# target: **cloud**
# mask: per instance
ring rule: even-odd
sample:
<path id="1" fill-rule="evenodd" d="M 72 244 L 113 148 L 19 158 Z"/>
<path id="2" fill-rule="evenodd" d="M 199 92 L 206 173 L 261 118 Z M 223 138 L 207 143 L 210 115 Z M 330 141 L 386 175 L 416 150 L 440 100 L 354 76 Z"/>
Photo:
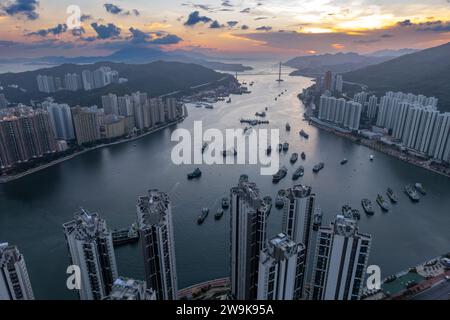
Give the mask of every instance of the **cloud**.
<path id="1" fill-rule="evenodd" d="M 391 34 L 383 34 L 382 33 L 381 38 L 390 38 L 395 37 Z"/>
<path id="2" fill-rule="evenodd" d="M 135 44 L 140 44 L 144 43 L 146 44 L 165 45 L 176 44 L 182 41 L 182 39 L 176 35 L 172 34 L 168 34 L 160 32 L 155 32 L 147 33 L 140 30 L 132 27 L 128 30 L 131 32 L 131 42 Z"/>
<path id="3" fill-rule="evenodd" d="M 139 16 L 140 14 L 140 12 L 136 9 L 134 9 L 130 11 L 126 11 L 122 8 L 118 6 L 111 3 L 106 3 L 105 2 L 104 7 L 106 10 L 108 12 L 115 15 L 122 15 L 126 16 L 131 15 Z"/>
<path id="4" fill-rule="evenodd" d="M 164 45 L 176 44 L 182 41 L 183 41 L 183 39 L 173 34 L 168 34 L 154 39 L 151 41 L 150 42 L 151 44 Z"/>
<path id="5" fill-rule="evenodd" d="M 271 31 L 272 29 L 272 27 L 270 26 L 260 26 L 262 27 L 257 27 L 256 30 L 259 31 Z"/>
<path id="6" fill-rule="evenodd" d="M 232 28 L 232 27 L 236 26 L 239 22 L 237 21 L 227 21 L 227 25 Z"/>
<path id="7" fill-rule="evenodd" d="M 249 28 L 249 26 L 247 25 L 242 25 L 241 28 L 243 30 L 248 30 Z"/>
<path id="8" fill-rule="evenodd" d="M 265 20 L 269 18 L 267 17 L 257 17 L 253 20 L 257 21 L 261 20 Z"/>
<path id="9" fill-rule="evenodd" d="M 412 20 L 406 19 L 408 20 L 401 21 L 397 23 L 400 26 L 404 27 L 408 26 L 412 26 L 414 24 L 410 21 Z"/>
<path id="10" fill-rule="evenodd" d="M 73 36 L 75 36 L 79 37 L 83 35 L 84 33 L 85 35 L 85 29 L 83 27 L 79 27 L 79 28 L 72 29 L 71 32 Z"/>
<path id="11" fill-rule="evenodd" d="M 416 23 L 411 22 L 411 20 L 407 19 L 408 20 L 401 21 L 397 23 L 398 26 L 403 27 L 413 28 L 417 31 L 442 32 L 450 32 L 450 21 L 443 21 L 439 20 Z"/>
<path id="12" fill-rule="evenodd" d="M 225 0 L 222 2 L 222 6 L 227 7 L 234 7 L 231 3 L 231 1 L 229 0 Z"/>
<path id="13" fill-rule="evenodd" d="M 191 13 L 190 13 L 187 20 L 184 24 L 184 25 L 189 26 L 193 26 L 199 23 L 204 23 L 211 22 L 212 20 L 212 19 L 206 16 L 200 16 L 199 11 L 195 11 Z"/>
<path id="14" fill-rule="evenodd" d="M 80 18 L 80 21 L 83 22 L 89 20 L 91 20 L 93 17 L 89 14 L 82 14 Z"/>
<path id="15" fill-rule="evenodd" d="M 25 34 L 28 36 L 39 36 L 44 37 L 50 35 L 58 35 L 66 32 L 67 30 L 68 29 L 66 24 L 58 24 L 58 25 L 52 28 L 42 29 L 32 32 Z"/>
<path id="16" fill-rule="evenodd" d="M 382 41 L 379 39 L 358 39 L 360 40 L 355 40 L 354 43 L 361 44 L 370 44 Z"/>
<path id="17" fill-rule="evenodd" d="M 239 12 L 242 13 L 250 13 L 251 9 L 252 8 L 246 8 L 244 9 L 243 9 Z"/>
<path id="18" fill-rule="evenodd" d="M 217 20 L 214 20 L 210 25 L 210 27 L 208 28 L 215 29 L 219 29 L 223 27 L 224 27 L 224 26 L 220 24 Z"/>
<path id="19" fill-rule="evenodd" d="M 100 25 L 96 23 L 92 23 L 91 25 L 97 34 L 97 38 L 102 39 L 116 38 L 120 37 L 121 29 L 115 25 L 111 23 L 109 23 L 106 25 Z"/>
<path id="20" fill-rule="evenodd" d="M 23 17 L 29 20 L 36 20 L 39 16 L 37 10 L 40 3 L 36 0 L 13 0 L 15 1 L 10 1 L 3 3 L 5 4 L 0 4 L 0 10 L 4 12 L 6 15 Z"/>

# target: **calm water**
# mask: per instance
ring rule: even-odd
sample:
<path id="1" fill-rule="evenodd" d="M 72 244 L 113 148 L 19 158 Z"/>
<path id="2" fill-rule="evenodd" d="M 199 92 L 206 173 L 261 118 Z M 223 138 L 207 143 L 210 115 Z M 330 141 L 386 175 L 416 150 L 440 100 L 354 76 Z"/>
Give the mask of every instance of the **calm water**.
<path id="1" fill-rule="evenodd" d="M 387 213 L 382 213 L 378 207 L 374 217 L 362 215 L 360 230 L 369 233 L 374 237 L 370 263 L 380 265 L 385 276 L 450 250 L 450 179 L 429 172 L 389 157 L 312 127 L 302 120 L 303 105 L 297 99 L 296 94 L 311 84 L 309 79 L 300 77 L 288 78 L 281 84 L 275 83 L 275 76 L 251 75 L 241 77 L 255 82 L 250 95 L 234 96 L 231 104 L 217 103 L 214 110 L 190 108 L 188 118 L 177 127 L 192 129 L 194 120 L 203 120 L 205 128 L 238 128 L 240 117 L 253 117 L 254 113 L 269 107 L 267 118 L 271 121 L 270 127 L 280 128 L 282 141 L 287 140 L 291 144 L 290 152 L 280 160 L 289 168 L 288 177 L 274 187 L 269 176 L 259 176 L 259 165 L 200 166 L 204 175 L 197 181 L 187 181 L 186 176 L 195 166 L 176 166 L 171 163 L 170 153 L 174 144 L 169 140 L 174 127 L 131 143 L 123 144 L 92 152 L 7 185 L 0 186 L 0 240 L 17 244 L 25 257 L 36 297 L 42 299 L 76 297 L 65 288 L 68 255 L 61 225 L 72 218 L 73 214 L 80 206 L 100 213 L 107 221 L 110 227 L 124 227 L 135 221 L 135 205 L 138 197 L 152 187 L 169 193 L 173 206 L 177 269 L 180 288 L 211 279 L 228 276 L 228 211 L 221 221 L 214 221 L 213 216 L 223 196 L 228 194 L 230 187 L 236 184 L 241 173 L 246 173 L 257 183 L 263 193 L 274 197 L 279 189 L 292 185 L 290 178 L 294 168 L 289 162 L 289 153 L 305 151 L 308 158 L 303 163 L 306 175 L 297 182 L 312 186 L 318 197 L 324 213 L 324 223 L 328 223 L 344 203 L 348 203 L 359 208 L 361 199 L 367 196 L 373 200 L 389 186 L 397 192 L 400 201 Z M 120 275 L 143 279 L 143 269 L 139 246 L 133 245 L 115 249 Z M 421 181 L 428 190 L 428 195 L 417 204 L 411 203 L 402 190 L 405 184 Z M 273 209 L 268 222 L 269 233 L 273 235 L 281 229 L 281 212 Z M 203 207 L 210 207 L 212 214 L 201 227 L 196 224 L 196 218 Z M 325 162 L 325 169 L 315 176 L 311 171 L 313 165 L 320 161 Z M 302 127 L 311 135 L 309 140 L 301 139 L 297 133 Z M 277 103 L 272 99 L 284 88 L 289 90 Z M 286 133 L 284 127 L 287 120 L 292 125 L 291 133 Z M 350 160 L 344 167 L 338 163 L 345 157 Z M 375 155 L 375 162 L 368 161 L 370 153 Z"/>

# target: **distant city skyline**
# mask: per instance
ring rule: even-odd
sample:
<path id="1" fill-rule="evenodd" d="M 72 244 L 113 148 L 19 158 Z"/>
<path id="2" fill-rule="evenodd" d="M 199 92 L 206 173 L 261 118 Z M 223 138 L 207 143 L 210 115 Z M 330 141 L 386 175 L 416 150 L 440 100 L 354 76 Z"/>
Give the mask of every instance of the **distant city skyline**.
<path id="1" fill-rule="evenodd" d="M 26 0 L 5 0 L 0 2 L 0 58 L 33 57 L 52 55 L 74 56 L 103 55 L 125 48 L 141 46 L 166 50 L 186 50 L 221 56 L 232 55 L 236 56 L 255 55 L 277 55 L 288 56 L 352 51 L 367 53 L 385 49 L 417 48 L 421 49 L 439 45 L 448 42 L 450 31 L 450 3 L 445 0 L 417 1 L 371 1 L 365 0 L 353 1 L 343 0 L 281 1 L 277 0 L 255 1 L 234 0 L 193 2 L 189 1 L 153 1 L 149 3 L 143 0 L 93 2 L 85 0 L 76 1 Z M 81 9 L 82 27 L 71 31 L 65 24 L 69 15 L 65 12 L 70 5 L 77 5 Z"/>

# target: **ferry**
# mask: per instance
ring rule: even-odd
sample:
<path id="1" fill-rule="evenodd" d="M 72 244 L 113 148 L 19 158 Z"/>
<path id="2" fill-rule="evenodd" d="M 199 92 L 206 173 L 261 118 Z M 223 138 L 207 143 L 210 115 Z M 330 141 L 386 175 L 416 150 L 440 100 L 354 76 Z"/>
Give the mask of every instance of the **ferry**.
<path id="1" fill-rule="evenodd" d="M 230 205 L 229 200 L 229 199 L 225 197 L 223 198 L 222 199 L 222 208 L 224 209 L 228 209 Z"/>
<path id="2" fill-rule="evenodd" d="M 284 152 L 288 151 L 289 147 L 289 143 L 288 142 L 284 142 L 283 145 L 283 151 L 286 151 Z"/>
<path id="3" fill-rule="evenodd" d="M 346 164 L 348 161 L 347 159 L 343 159 L 340 163 L 342 165 Z"/>
<path id="4" fill-rule="evenodd" d="M 214 216 L 215 220 L 220 220 L 224 214 L 224 210 L 219 208 Z"/>
<path id="5" fill-rule="evenodd" d="M 406 185 L 408 186 L 405 186 L 405 192 L 408 196 L 413 202 L 418 202 L 420 200 L 420 196 L 419 194 L 414 187 L 415 186 L 410 185 Z"/>
<path id="6" fill-rule="evenodd" d="M 292 177 L 293 180 L 297 180 L 298 178 L 303 176 L 304 174 L 304 168 L 303 166 L 299 166 L 295 172 L 294 173 Z"/>
<path id="7" fill-rule="evenodd" d="M 203 223 L 206 219 L 209 213 L 209 209 L 207 208 L 203 208 L 202 211 L 201 215 L 198 217 L 197 222 L 199 225 Z"/>
<path id="8" fill-rule="evenodd" d="M 196 168 L 193 172 L 188 174 L 187 176 L 189 180 L 191 180 L 196 178 L 200 178 L 202 174 L 201 170 L 198 168 Z"/>
<path id="9" fill-rule="evenodd" d="M 426 193 L 426 190 L 425 189 L 421 183 L 415 183 L 414 187 L 415 187 L 417 191 L 423 195 L 427 194 Z"/>
<path id="10" fill-rule="evenodd" d="M 302 131 L 301 129 L 299 133 L 300 135 L 301 136 L 307 139 L 309 138 L 309 136 L 302 128 Z"/>
<path id="11" fill-rule="evenodd" d="M 389 211 L 389 206 L 388 202 L 384 199 L 382 195 L 378 194 L 376 200 L 376 201 L 383 211 Z"/>
<path id="12" fill-rule="evenodd" d="M 394 189 L 388 188 L 387 189 L 386 193 L 388 197 L 392 203 L 397 203 L 398 201 L 398 199 L 393 190 Z"/>
<path id="13" fill-rule="evenodd" d="M 277 173 L 273 175 L 273 182 L 276 183 L 282 180 L 287 174 L 287 168 L 284 166 L 280 168 Z"/>
<path id="14" fill-rule="evenodd" d="M 286 123 L 286 131 L 290 131 L 291 129 L 291 127 L 289 123 Z"/>
<path id="15" fill-rule="evenodd" d="M 361 202 L 363 208 L 366 213 L 366 214 L 370 215 L 374 215 L 375 212 L 374 211 L 372 203 L 369 199 L 363 199 Z"/>
<path id="16" fill-rule="evenodd" d="M 293 165 L 298 159 L 298 155 L 297 153 L 293 153 L 291 156 L 290 161 Z"/>
<path id="17" fill-rule="evenodd" d="M 283 208 L 284 207 L 284 203 L 286 194 L 286 191 L 282 189 L 283 190 L 279 190 L 279 191 L 276 198 L 275 203 L 275 207 L 279 209 Z"/>
<path id="18" fill-rule="evenodd" d="M 305 160 L 306 159 L 306 155 L 305 152 L 302 152 L 301 155 L 302 160 Z"/>
<path id="19" fill-rule="evenodd" d="M 313 167 L 313 172 L 317 173 L 318 172 L 324 168 L 324 164 L 325 163 L 321 162 L 317 164 Z"/>

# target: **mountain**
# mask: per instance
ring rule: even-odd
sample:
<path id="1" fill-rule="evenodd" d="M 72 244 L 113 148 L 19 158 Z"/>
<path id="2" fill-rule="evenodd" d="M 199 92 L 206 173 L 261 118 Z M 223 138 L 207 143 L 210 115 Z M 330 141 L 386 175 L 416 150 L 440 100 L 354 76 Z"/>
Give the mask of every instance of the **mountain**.
<path id="1" fill-rule="evenodd" d="M 229 81 L 235 81 L 232 75 L 220 73 L 199 65 L 187 63 L 160 61 L 144 64 L 132 64 L 105 62 L 85 65 L 71 64 L 65 64 L 55 67 L 19 73 L 6 73 L 0 75 L 0 83 L 4 88 L 3 92 L 9 101 L 20 103 L 29 104 L 31 100 L 44 100 L 49 94 L 38 92 L 36 78 L 38 74 L 47 75 L 63 78 L 66 73 L 80 73 L 84 70 L 95 70 L 102 66 L 108 66 L 119 72 L 120 77 L 127 78 L 128 82 L 120 84 L 111 84 L 105 87 L 89 91 L 59 91 L 50 95 L 54 97 L 56 101 L 73 105 L 101 105 L 101 96 L 112 92 L 121 95 L 137 91 L 147 92 L 151 96 L 156 96 L 176 91 L 189 92 L 192 87 L 213 82 L 222 79 Z M 9 87 L 9 85 L 15 84 L 20 88 Z"/>
<path id="2" fill-rule="evenodd" d="M 309 75 L 322 74 L 327 71 L 331 71 L 337 73 L 342 73 L 358 69 L 388 60 L 391 57 L 376 57 L 361 55 L 357 53 L 349 52 L 351 53 L 344 53 L 341 52 L 334 54 L 313 55 L 296 57 L 286 62 L 285 65 L 298 69 L 290 75 Z"/>
<path id="3" fill-rule="evenodd" d="M 446 44 L 399 57 L 382 63 L 364 68 L 344 74 L 345 81 L 366 84 L 372 92 L 373 90 L 377 95 L 381 95 L 388 91 L 398 91 L 409 92 L 417 94 L 422 94 L 439 98 L 438 108 L 442 111 L 450 111 L 450 42 Z"/>
<path id="4" fill-rule="evenodd" d="M 253 69 L 250 67 L 235 63 L 224 63 L 216 61 L 212 61 L 211 58 L 200 53 L 181 50 L 171 51 L 172 52 L 163 51 L 157 48 L 152 48 L 131 46 L 119 50 L 107 56 L 91 56 L 73 57 L 51 56 L 32 58 L 10 59 L 0 59 L 0 63 L 6 64 L 11 63 L 54 65 L 65 64 L 69 63 L 74 64 L 80 64 L 93 63 L 105 61 L 126 63 L 131 64 L 143 64 L 161 60 L 168 61 L 173 61 L 198 64 L 214 70 L 240 72 Z"/>
<path id="5" fill-rule="evenodd" d="M 405 49 L 393 50 L 389 49 L 381 50 L 367 54 L 367 56 L 378 57 L 399 57 L 404 55 L 413 53 L 418 51 L 420 50 L 415 49 L 403 48 Z"/>

